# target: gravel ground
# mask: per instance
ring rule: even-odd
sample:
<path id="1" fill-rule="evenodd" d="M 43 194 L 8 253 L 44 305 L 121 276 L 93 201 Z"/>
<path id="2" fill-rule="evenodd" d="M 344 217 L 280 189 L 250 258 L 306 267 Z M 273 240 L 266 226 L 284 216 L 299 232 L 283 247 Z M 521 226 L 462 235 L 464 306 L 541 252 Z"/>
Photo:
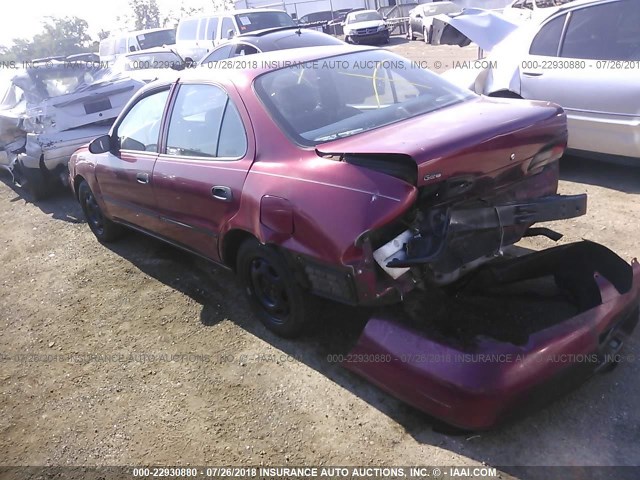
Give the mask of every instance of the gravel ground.
<path id="1" fill-rule="evenodd" d="M 598 377 L 543 410 L 493 432 L 456 437 L 437 432 L 430 418 L 404 405 L 327 360 L 329 354 L 342 352 L 370 312 L 335 306 L 325 312 L 326 329 L 300 341 L 285 341 L 271 334 L 254 319 L 232 274 L 134 232 L 108 248 L 98 243 L 85 224 L 78 206 L 66 190 L 38 204 L 30 203 L 1 174 L 0 193 L 0 360 L 0 465 L 262 465 L 498 465 L 508 475 L 514 465 L 637 465 L 640 458 L 640 383 L 635 362 L 624 363 L 609 374 Z M 586 238 L 603 243 L 629 259 L 638 253 L 640 170 L 566 158 L 562 160 L 561 193 L 589 193 L 589 215 L 550 226 L 566 234 L 563 242 Z M 436 47 L 395 39 L 391 48 L 413 59 L 442 62 L 442 71 L 455 60 L 476 58 L 474 48 Z M 637 334 L 626 346 L 626 353 L 639 357 Z M 526 244 L 537 249 L 552 244 L 545 239 Z M 543 471 L 526 476 L 544 478 Z"/>

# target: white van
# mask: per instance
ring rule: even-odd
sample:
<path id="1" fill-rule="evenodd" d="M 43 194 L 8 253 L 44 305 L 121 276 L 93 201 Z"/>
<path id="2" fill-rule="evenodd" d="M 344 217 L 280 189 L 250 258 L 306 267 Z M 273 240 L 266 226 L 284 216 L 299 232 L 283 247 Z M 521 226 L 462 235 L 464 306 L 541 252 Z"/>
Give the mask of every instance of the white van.
<path id="1" fill-rule="evenodd" d="M 118 56 L 125 53 L 157 47 L 175 45 L 176 41 L 176 33 L 175 28 L 156 28 L 122 33 L 113 35 L 101 41 L 99 47 L 99 51 L 100 61 L 105 63 L 112 64 Z"/>
<path id="2" fill-rule="evenodd" d="M 176 38 L 176 49 L 183 59 L 190 58 L 195 61 L 199 60 L 217 45 L 237 35 L 272 28 L 296 26 L 290 15 L 284 11 L 272 9 L 249 9 L 247 10 L 236 10 L 184 18 L 178 23 Z"/>

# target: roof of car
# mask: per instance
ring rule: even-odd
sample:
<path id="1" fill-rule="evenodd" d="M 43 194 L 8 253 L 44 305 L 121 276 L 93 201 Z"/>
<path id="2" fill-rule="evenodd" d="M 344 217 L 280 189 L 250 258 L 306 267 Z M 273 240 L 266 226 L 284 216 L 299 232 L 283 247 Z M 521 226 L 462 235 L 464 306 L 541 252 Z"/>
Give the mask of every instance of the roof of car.
<path id="1" fill-rule="evenodd" d="M 148 54 L 163 53 L 172 53 L 178 55 L 175 51 L 170 48 L 164 47 L 153 47 L 146 49 L 138 50 L 131 52 L 126 52 L 123 56 L 131 56 Z"/>
<path id="2" fill-rule="evenodd" d="M 567 10 L 582 6 L 589 5 L 614 2 L 622 1 L 624 0 L 574 0 L 559 7 L 558 12 Z"/>
<path id="3" fill-rule="evenodd" d="M 226 11 L 218 11 L 210 13 L 204 14 L 200 14 L 184 17 L 179 21 L 190 20 L 203 18 L 207 18 L 217 16 L 231 16 L 241 14 L 256 13 L 275 12 L 286 13 L 284 10 L 271 8 L 256 8 L 252 9 L 242 9 Z"/>
<path id="4" fill-rule="evenodd" d="M 297 46 L 304 47 L 308 47 L 324 45 L 341 45 L 345 43 L 332 36 L 316 30 L 303 28 L 297 26 L 293 27 L 281 27 L 251 32 L 234 37 L 231 41 L 234 43 L 247 43 L 255 46 L 262 51 L 267 51 L 287 49 L 292 47 L 290 40 Z"/>
<path id="5" fill-rule="evenodd" d="M 238 57 L 247 62 L 255 61 L 258 67 L 254 69 L 234 69 L 224 68 L 219 70 L 213 69 L 195 69 L 182 74 L 179 79 L 189 81 L 209 81 L 214 78 L 226 77 L 237 83 L 251 82 L 256 77 L 268 71 L 274 70 L 280 67 L 313 61 L 334 56 L 368 50 L 377 50 L 376 47 L 357 46 L 346 44 L 341 45 L 323 46 L 278 50 L 255 54 L 245 57 Z"/>

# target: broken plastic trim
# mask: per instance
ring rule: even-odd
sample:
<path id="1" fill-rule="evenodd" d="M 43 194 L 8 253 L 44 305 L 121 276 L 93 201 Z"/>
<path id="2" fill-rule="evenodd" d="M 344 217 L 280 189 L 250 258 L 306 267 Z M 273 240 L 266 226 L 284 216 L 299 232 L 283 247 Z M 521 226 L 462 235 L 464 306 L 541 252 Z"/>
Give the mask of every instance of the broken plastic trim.
<path id="1" fill-rule="evenodd" d="M 561 288 L 566 288 L 580 307 L 576 316 L 572 314 L 528 335 L 525 342 L 518 345 L 479 334 L 474 344 L 462 344 L 452 335 L 447 336 L 414 328 L 406 316 L 397 311 L 381 310 L 369 320 L 355 346 L 349 353 L 349 358 L 362 360 L 345 362 L 344 366 L 405 402 L 456 427 L 471 430 L 488 429 L 532 408 L 537 408 L 615 362 L 610 352 L 619 352 L 626 338 L 632 333 L 638 322 L 638 301 L 640 293 L 640 264 L 635 260 L 630 265 L 604 246 L 590 242 L 579 242 L 488 265 L 481 269 L 468 288 L 482 289 L 504 286 L 527 279 L 552 275 Z M 430 312 L 424 311 L 425 321 L 429 322 Z"/>

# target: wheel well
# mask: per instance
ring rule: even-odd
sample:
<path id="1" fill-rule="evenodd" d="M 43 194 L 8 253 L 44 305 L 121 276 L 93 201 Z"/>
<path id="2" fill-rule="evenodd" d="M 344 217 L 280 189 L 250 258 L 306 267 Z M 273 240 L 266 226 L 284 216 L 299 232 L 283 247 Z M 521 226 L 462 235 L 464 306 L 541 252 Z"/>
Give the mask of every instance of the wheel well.
<path id="1" fill-rule="evenodd" d="M 524 98 L 518 94 L 509 90 L 498 90 L 500 91 L 493 92 L 488 95 L 490 97 L 507 98 L 520 99 Z"/>
<path id="2" fill-rule="evenodd" d="M 246 231 L 237 229 L 239 230 L 232 230 L 224 235 L 222 249 L 222 257 L 223 263 L 231 268 L 235 271 L 236 267 L 238 252 L 242 243 L 248 239 L 257 239 L 254 235 Z"/>

